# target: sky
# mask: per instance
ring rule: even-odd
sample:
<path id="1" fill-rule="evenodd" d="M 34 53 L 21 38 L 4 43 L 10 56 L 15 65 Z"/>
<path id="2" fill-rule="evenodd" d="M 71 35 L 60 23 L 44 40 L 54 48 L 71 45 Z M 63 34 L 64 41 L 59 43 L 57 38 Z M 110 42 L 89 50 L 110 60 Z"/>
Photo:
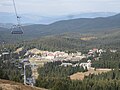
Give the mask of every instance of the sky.
<path id="1" fill-rule="evenodd" d="M 120 13 L 120 0 L 15 0 L 16 5 L 18 13 L 22 14 L 25 13 L 36 14 L 45 16 L 46 14 L 46 16 L 51 15 L 65 15 L 75 13 L 79 14 L 78 13 L 95 12 L 115 12 Z M 0 12 L 14 12 L 13 5 L 13 4 L 12 0 L 0 0 Z"/>

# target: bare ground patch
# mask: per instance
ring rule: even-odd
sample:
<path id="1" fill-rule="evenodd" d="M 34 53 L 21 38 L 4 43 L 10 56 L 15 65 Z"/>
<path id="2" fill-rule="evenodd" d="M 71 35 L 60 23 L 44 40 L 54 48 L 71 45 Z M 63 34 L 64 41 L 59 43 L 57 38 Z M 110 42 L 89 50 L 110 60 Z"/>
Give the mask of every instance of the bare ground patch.
<path id="1" fill-rule="evenodd" d="M 15 82 L 6 80 L 1 80 L 0 78 L 0 90 L 48 90 L 46 89 L 40 88 L 28 86 L 24 85 L 20 83 Z"/>
<path id="2" fill-rule="evenodd" d="M 111 69 L 98 69 L 94 70 L 94 68 L 90 69 L 89 71 L 82 73 L 83 72 L 78 72 L 70 76 L 70 79 L 73 80 L 83 80 L 85 76 L 88 76 L 90 74 L 96 74 L 94 75 L 100 74 L 104 72 L 104 73 L 107 72 L 111 71 Z"/>

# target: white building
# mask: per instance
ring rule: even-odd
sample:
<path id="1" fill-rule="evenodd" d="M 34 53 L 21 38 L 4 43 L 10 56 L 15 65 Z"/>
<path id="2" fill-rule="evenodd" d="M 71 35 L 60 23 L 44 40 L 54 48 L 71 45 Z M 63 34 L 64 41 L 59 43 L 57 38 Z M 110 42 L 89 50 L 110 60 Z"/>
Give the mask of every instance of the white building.
<path id="1" fill-rule="evenodd" d="M 45 57 L 45 59 L 49 59 L 50 60 L 54 59 L 54 55 L 49 55 Z"/>
<path id="2" fill-rule="evenodd" d="M 88 71 L 91 67 L 91 60 L 88 60 L 87 63 L 80 63 L 80 66 L 84 68 L 85 70 L 87 68 Z"/>
<path id="3" fill-rule="evenodd" d="M 65 66 L 63 67 L 72 66 L 72 63 L 63 63 L 59 66 Z"/>
<path id="4" fill-rule="evenodd" d="M 2 57 L 1 53 L 0 56 L 1 57 Z"/>
<path id="5" fill-rule="evenodd" d="M 110 52 L 114 53 L 118 51 L 116 50 L 110 50 Z"/>

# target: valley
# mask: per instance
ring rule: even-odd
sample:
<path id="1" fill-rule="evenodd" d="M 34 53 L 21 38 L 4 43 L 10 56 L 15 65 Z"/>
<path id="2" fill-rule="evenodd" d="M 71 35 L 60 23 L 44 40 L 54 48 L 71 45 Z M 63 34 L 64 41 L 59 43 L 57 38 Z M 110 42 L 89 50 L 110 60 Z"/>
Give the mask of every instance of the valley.
<path id="1" fill-rule="evenodd" d="M 119 73 L 120 65 L 120 13 L 112 16 L 107 17 L 85 18 L 79 18 L 75 19 L 58 21 L 47 25 L 37 24 L 27 25 L 23 26 L 24 35 L 12 35 L 11 30 L 9 26 L 11 24 L 2 25 L 1 23 L 0 32 L 0 78 L 3 80 L 0 80 L 0 89 L 3 88 L 8 89 L 10 88 L 14 90 L 18 89 L 21 90 L 36 90 L 38 89 L 30 86 L 34 86 L 39 87 L 44 90 L 44 88 L 54 90 L 104 90 L 101 88 L 105 88 L 105 90 L 118 90 L 119 86 L 120 78 L 120 71 Z M 22 83 L 23 84 L 15 84 L 12 84 L 16 82 Z M 13 82 L 11 83 L 8 82 Z"/>

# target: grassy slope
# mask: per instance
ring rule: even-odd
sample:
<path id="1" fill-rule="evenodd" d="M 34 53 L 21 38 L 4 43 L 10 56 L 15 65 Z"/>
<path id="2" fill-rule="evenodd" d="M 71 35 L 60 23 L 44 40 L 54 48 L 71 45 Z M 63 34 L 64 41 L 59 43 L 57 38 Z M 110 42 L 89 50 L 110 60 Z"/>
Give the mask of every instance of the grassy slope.
<path id="1" fill-rule="evenodd" d="M 15 82 L 6 80 L 1 80 L 0 78 L 0 88 L 2 88 L 2 90 L 48 90 L 43 88 L 39 88 L 28 86 L 26 86 L 20 83 Z"/>

